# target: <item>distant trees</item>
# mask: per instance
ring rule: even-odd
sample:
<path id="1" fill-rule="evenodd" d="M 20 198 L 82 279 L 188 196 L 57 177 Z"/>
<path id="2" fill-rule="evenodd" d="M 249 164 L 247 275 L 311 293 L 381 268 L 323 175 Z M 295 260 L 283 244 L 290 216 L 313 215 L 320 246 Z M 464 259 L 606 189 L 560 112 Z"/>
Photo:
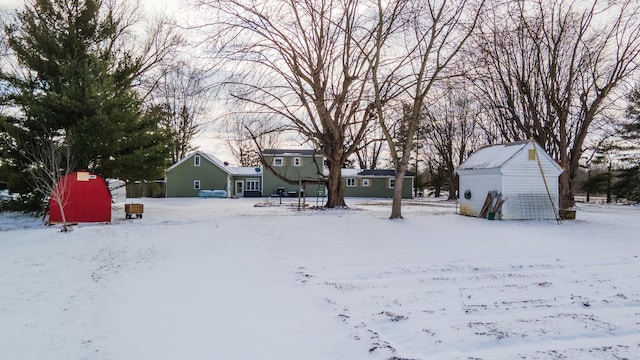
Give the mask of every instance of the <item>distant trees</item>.
<path id="1" fill-rule="evenodd" d="M 168 48 L 177 44 L 179 40 L 174 34 L 157 32 L 155 36 L 164 36 L 165 42 L 156 37 L 143 44 L 142 52 L 134 51 L 130 29 L 135 23 L 132 9 L 113 1 L 81 0 L 40 0 L 27 3 L 5 27 L 8 46 L 17 63 L 13 69 L 3 68 L 0 76 L 3 86 L 3 97 L 15 110 L 5 117 L 0 130 L 4 157 L 0 165 L 14 177 L 27 177 L 31 161 L 23 156 L 22 151 L 36 139 L 62 139 L 70 148 L 76 169 L 84 169 L 109 177 L 119 177 L 125 180 L 158 178 L 166 167 L 169 154 L 167 133 L 160 128 L 157 114 L 143 112 L 141 99 L 135 88 L 140 77 L 169 55 Z"/>
<path id="2" fill-rule="evenodd" d="M 262 163 L 261 151 L 265 149 L 278 147 L 281 139 L 281 127 L 276 123 L 272 123 L 264 118 L 256 118 L 250 115 L 246 115 L 234 114 L 226 119 L 224 131 L 225 141 L 226 146 L 240 166 L 251 167 L 259 167 Z"/>
<path id="3" fill-rule="evenodd" d="M 614 191 L 619 198 L 625 198 L 631 201 L 640 202 L 640 172 L 639 157 L 637 152 L 640 147 L 640 84 L 636 84 L 627 97 L 628 105 L 626 112 L 626 116 L 627 122 L 623 125 L 622 135 L 624 139 L 630 142 L 629 150 L 625 159 L 627 164 L 633 164 L 623 169 L 618 172 L 616 182 L 614 185 Z"/>
<path id="4" fill-rule="evenodd" d="M 612 93 L 636 71 L 640 53 L 640 8 L 637 2 L 630 0 L 610 3 L 528 0 L 508 3 L 493 7 L 493 12 L 487 15 L 476 44 L 480 63 L 478 75 L 474 80 L 480 91 L 485 106 L 492 111 L 503 140 L 518 140 L 534 137 L 565 169 L 560 178 L 560 208 L 573 207 L 579 165 L 586 139 L 596 122 L 603 120 L 602 114 Z"/>
<path id="5" fill-rule="evenodd" d="M 464 91 L 451 88 L 443 93 L 439 98 L 424 108 L 425 118 L 422 123 L 419 133 L 424 142 L 425 149 L 429 152 L 433 161 L 428 167 L 432 172 L 432 178 L 444 177 L 448 186 L 448 199 L 455 199 L 458 188 L 457 176 L 455 170 L 468 156 L 472 152 L 485 143 L 480 128 L 480 108 L 478 103 Z M 439 187 L 435 191 L 439 194 Z"/>
<path id="6" fill-rule="evenodd" d="M 160 127 L 168 132 L 171 139 L 170 151 L 172 164 L 182 160 L 187 154 L 195 149 L 193 142 L 196 136 L 200 133 L 204 126 L 202 119 L 208 109 L 213 93 L 212 89 L 213 85 L 210 78 L 209 70 L 195 68 L 183 61 L 171 65 L 163 73 L 159 80 L 156 88 L 152 93 L 151 101 L 155 103 L 152 110 L 160 116 Z"/>

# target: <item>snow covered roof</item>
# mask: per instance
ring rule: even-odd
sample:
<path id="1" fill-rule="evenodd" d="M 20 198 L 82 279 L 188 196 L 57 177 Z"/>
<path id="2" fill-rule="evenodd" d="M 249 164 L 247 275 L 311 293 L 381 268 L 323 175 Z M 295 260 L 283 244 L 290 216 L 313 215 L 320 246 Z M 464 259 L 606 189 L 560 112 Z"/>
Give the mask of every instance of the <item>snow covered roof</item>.
<path id="1" fill-rule="evenodd" d="M 395 176 L 395 170 L 391 169 L 373 169 L 375 170 L 367 169 L 348 169 L 344 168 L 340 170 L 343 177 L 354 177 L 358 176 L 365 177 L 391 177 Z M 405 175 L 410 177 L 415 175 L 411 172 L 407 171 Z"/>
<path id="2" fill-rule="evenodd" d="M 215 156 L 198 150 L 190 154 L 181 160 L 169 167 L 167 171 L 170 171 L 174 168 L 187 161 L 191 160 L 193 156 L 198 155 L 204 158 L 218 167 L 230 175 L 235 175 L 252 176 L 250 175 L 260 176 L 262 172 L 262 169 L 258 167 L 261 171 L 256 171 L 256 167 L 233 167 L 228 165 L 228 163 L 224 162 Z"/>
<path id="3" fill-rule="evenodd" d="M 264 155 L 288 155 L 307 156 L 311 156 L 315 155 L 317 156 L 321 156 L 319 153 L 314 150 L 310 149 L 264 149 L 263 152 Z"/>
<path id="4" fill-rule="evenodd" d="M 354 177 L 358 175 L 358 173 L 362 171 L 361 169 L 353 169 L 347 168 L 343 168 L 342 167 L 341 172 L 342 177 Z"/>
<path id="5" fill-rule="evenodd" d="M 191 159 L 196 155 L 202 156 L 210 162 L 214 164 L 224 171 L 230 174 L 234 174 L 233 173 L 227 163 L 224 162 L 213 155 L 198 150 L 188 155 L 168 168 L 167 171 L 170 171 L 181 164 Z"/>
<path id="6" fill-rule="evenodd" d="M 528 141 L 521 141 L 504 144 L 493 145 L 489 145 L 481 148 L 474 153 L 465 161 L 459 166 L 457 170 L 486 169 L 491 169 L 500 168 L 531 142 L 527 140 Z"/>
<path id="7" fill-rule="evenodd" d="M 251 176 L 260 176 L 262 173 L 262 169 L 259 167 L 230 167 L 229 169 L 234 175 Z M 255 170 L 258 169 L 257 171 Z"/>

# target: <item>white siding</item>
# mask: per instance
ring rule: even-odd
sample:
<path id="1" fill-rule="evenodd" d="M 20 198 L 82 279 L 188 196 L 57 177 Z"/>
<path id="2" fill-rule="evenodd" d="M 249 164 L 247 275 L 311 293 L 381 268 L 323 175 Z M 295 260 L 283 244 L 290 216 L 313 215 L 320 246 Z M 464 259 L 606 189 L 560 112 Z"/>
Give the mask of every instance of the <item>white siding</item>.
<path id="1" fill-rule="evenodd" d="M 534 148 L 530 145 L 525 148 L 503 167 L 503 194 L 507 199 L 503 205 L 502 214 L 502 219 L 555 219 L 554 207 L 558 207 L 558 168 L 545 155 L 538 152 L 551 197 L 549 198 L 543 177 L 537 160 L 529 160 L 529 149 Z"/>
<path id="2" fill-rule="evenodd" d="M 466 171 L 460 173 L 459 182 L 459 193 L 460 213 L 464 215 L 473 216 L 477 216 L 480 212 L 487 196 L 488 192 L 493 191 L 502 192 L 501 175 L 495 172 L 491 173 L 475 171 Z M 465 199 L 464 194 L 466 190 L 471 190 L 471 199 Z"/>

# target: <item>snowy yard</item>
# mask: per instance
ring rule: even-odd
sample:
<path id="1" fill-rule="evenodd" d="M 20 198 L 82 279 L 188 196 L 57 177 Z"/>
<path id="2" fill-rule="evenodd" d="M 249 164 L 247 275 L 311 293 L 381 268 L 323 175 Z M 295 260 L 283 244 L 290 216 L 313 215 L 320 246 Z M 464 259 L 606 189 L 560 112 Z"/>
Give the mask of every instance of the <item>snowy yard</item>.
<path id="1" fill-rule="evenodd" d="M 253 207 L 262 199 L 140 199 L 145 206 L 143 219 L 126 220 L 122 204 L 114 207 L 114 224 L 84 224 L 67 234 L 40 225 L 38 220 L 0 213 L 0 359 L 277 359 L 281 360 L 374 359 L 640 359 L 640 207 L 579 204 L 576 221 L 490 221 L 456 215 L 456 204 L 425 199 L 404 202 L 402 221 L 389 221 L 390 200 L 348 199 L 351 210 L 296 211 L 291 206 Z"/>

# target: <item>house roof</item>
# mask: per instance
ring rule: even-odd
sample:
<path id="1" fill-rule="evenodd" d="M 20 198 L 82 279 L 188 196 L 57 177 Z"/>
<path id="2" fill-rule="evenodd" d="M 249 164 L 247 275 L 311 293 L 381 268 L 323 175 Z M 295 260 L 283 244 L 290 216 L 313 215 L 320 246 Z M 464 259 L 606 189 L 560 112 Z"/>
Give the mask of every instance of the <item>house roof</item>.
<path id="1" fill-rule="evenodd" d="M 344 177 L 354 177 L 358 176 L 377 177 L 395 177 L 395 170 L 391 169 L 373 169 L 375 170 L 367 169 L 364 170 L 360 169 L 347 169 L 343 168 L 340 174 Z M 412 172 L 407 171 L 405 176 L 415 176 Z"/>
<path id="2" fill-rule="evenodd" d="M 395 176 L 395 170 L 391 169 L 366 169 L 361 171 L 358 175 L 363 176 L 377 176 L 386 177 Z M 407 171 L 406 170 L 405 176 L 414 176 L 413 172 Z"/>
<path id="3" fill-rule="evenodd" d="M 231 172 L 235 175 L 248 176 L 260 176 L 262 175 L 262 171 L 261 167 L 230 167 Z"/>
<path id="4" fill-rule="evenodd" d="M 521 151 L 529 148 L 529 145 L 533 143 L 536 149 L 538 149 L 537 153 L 556 167 L 558 171 L 563 172 L 560 167 L 542 148 L 539 144 L 530 140 L 524 140 L 510 143 L 494 145 L 489 145 L 481 148 L 474 153 L 456 169 L 456 171 L 473 170 L 481 170 L 498 169 L 502 168 Z"/>
<path id="5" fill-rule="evenodd" d="M 232 167 L 215 156 L 198 150 L 190 154 L 167 169 L 167 172 L 178 166 L 186 161 L 188 161 L 193 158 L 194 155 L 199 155 L 215 165 L 227 173 L 231 175 L 260 175 L 262 172 L 256 172 L 256 167 Z"/>
<path id="6" fill-rule="evenodd" d="M 531 142 L 529 141 L 519 141 L 505 144 L 489 145 L 481 148 L 475 152 L 465 161 L 458 167 L 458 170 L 485 169 L 491 169 L 500 168 Z"/>
<path id="7" fill-rule="evenodd" d="M 292 155 L 309 156 L 318 155 L 320 154 L 316 151 L 311 149 L 264 149 L 263 152 L 264 155 Z"/>

